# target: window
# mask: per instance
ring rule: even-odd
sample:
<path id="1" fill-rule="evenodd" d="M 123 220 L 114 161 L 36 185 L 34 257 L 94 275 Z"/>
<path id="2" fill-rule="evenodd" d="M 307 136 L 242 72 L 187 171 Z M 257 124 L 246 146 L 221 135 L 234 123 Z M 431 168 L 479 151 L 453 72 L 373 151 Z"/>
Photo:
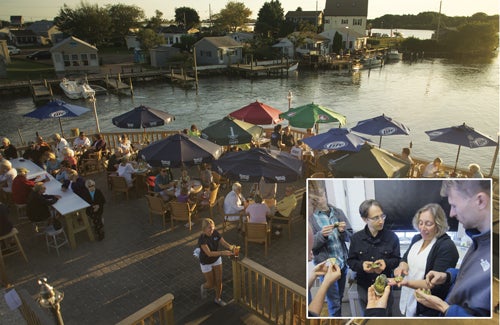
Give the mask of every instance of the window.
<path id="1" fill-rule="evenodd" d="M 330 19 L 325 19 L 325 24 L 329 24 L 330 23 Z"/>
<path id="2" fill-rule="evenodd" d="M 353 25 L 362 26 L 363 20 L 362 18 L 358 19 L 353 19 Z"/>
<path id="3" fill-rule="evenodd" d="M 71 64 L 70 60 L 69 55 L 65 55 L 63 54 L 64 67 L 65 66 L 71 66 Z"/>
<path id="4" fill-rule="evenodd" d="M 346 19 L 341 19 L 341 24 L 345 24 L 347 25 L 350 23 L 348 21 L 350 20 Z"/>
<path id="5" fill-rule="evenodd" d="M 81 57 L 82 63 L 84 66 L 88 66 L 89 65 L 88 56 L 87 54 L 81 54 Z"/>
<path id="6" fill-rule="evenodd" d="M 97 55 L 95 54 L 90 54 L 90 59 L 93 60 L 97 60 Z"/>

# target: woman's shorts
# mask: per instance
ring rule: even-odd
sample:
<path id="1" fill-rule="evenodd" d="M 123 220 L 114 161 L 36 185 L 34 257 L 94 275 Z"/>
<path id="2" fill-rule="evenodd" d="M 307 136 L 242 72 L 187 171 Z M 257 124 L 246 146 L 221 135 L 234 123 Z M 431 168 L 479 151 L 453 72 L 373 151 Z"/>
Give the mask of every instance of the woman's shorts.
<path id="1" fill-rule="evenodd" d="M 208 264 L 201 264 L 200 262 L 200 268 L 201 266 L 202 273 L 207 273 L 212 271 L 213 266 L 220 265 L 222 264 L 222 260 L 220 256 L 214 263 Z"/>

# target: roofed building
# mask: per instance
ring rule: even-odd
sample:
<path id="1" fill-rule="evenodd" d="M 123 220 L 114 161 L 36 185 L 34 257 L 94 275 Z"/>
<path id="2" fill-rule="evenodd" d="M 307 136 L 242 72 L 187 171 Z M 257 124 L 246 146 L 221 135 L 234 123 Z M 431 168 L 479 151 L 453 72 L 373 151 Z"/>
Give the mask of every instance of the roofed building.
<path id="1" fill-rule="evenodd" d="M 288 11 L 285 16 L 285 20 L 294 24 L 297 25 L 301 22 L 305 22 L 309 23 L 314 26 L 318 27 L 322 25 L 323 23 L 323 12 L 321 11 Z"/>
<path id="2" fill-rule="evenodd" d="M 226 65 L 238 63 L 242 62 L 242 53 L 243 45 L 237 42 L 230 37 L 226 36 L 220 37 L 206 37 L 195 43 L 197 65 Z"/>
<path id="3" fill-rule="evenodd" d="M 52 47 L 50 50 L 56 73 L 79 72 L 99 72 L 99 66 L 98 49 L 90 44 L 75 37 L 71 36 Z"/>

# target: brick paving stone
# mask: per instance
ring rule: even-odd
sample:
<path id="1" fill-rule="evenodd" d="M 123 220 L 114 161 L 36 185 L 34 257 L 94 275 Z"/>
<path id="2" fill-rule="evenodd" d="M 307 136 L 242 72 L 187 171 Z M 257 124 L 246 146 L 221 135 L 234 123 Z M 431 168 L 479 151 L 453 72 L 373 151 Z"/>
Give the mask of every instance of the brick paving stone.
<path id="1" fill-rule="evenodd" d="M 105 194 L 107 201 L 105 208 L 104 221 L 106 236 L 103 241 L 90 242 L 84 233 L 77 234 L 77 247 L 73 249 L 66 247 L 61 248 L 59 258 L 54 251 L 47 252 L 43 236 L 36 238 L 30 224 L 18 225 L 21 240 L 30 261 L 26 264 L 19 255 L 6 258 L 7 273 L 10 281 L 16 288 L 25 289 L 34 297 L 39 290 L 35 280 L 45 275 L 51 284 L 66 294 L 62 304 L 62 312 L 66 325 L 77 324 L 107 325 L 118 322 L 166 293 L 174 294 L 174 316 L 178 323 L 199 307 L 217 310 L 216 305 L 212 306 L 213 290 L 204 301 L 199 297 L 199 287 L 203 280 L 198 261 L 192 254 L 200 232 L 201 221 L 197 219 L 191 233 L 179 222 L 171 232 L 169 222 L 165 231 L 160 218 L 154 218 L 150 225 L 145 198 L 132 195 L 128 202 L 123 198 L 113 199 L 107 188 L 104 174 L 88 177 L 96 180 L 97 185 Z M 305 229 L 305 221 L 301 220 L 292 227 L 292 240 L 288 240 L 286 229 L 280 239 L 272 239 L 266 259 L 263 245 L 251 244 L 249 258 L 304 287 L 306 274 Z M 223 259 L 223 300 L 232 300 L 232 282 L 231 265 L 229 259 Z M 241 257 L 245 256 L 243 237 L 237 233 L 235 224 L 231 224 L 223 235 L 228 242 L 242 246 Z M 214 219 L 218 230 L 222 233 L 222 219 L 214 210 Z M 200 217 L 208 217 L 209 211 L 200 212 Z M 218 195 L 225 195 L 230 189 L 226 188 Z M 243 184 L 246 193 L 249 185 Z M 279 186 L 279 196 L 284 190 Z"/>

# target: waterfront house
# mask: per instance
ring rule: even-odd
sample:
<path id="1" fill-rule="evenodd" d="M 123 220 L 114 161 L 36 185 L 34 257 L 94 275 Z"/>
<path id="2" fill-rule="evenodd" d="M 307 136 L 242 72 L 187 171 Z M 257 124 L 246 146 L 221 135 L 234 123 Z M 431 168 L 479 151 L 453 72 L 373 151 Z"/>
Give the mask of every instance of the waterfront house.
<path id="1" fill-rule="evenodd" d="M 197 65 L 228 65 L 242 62 L 242 51 L 243 45 L 237 42 L 229 36 L 224 36 L 220 37 L 206 37 L 195 43 Z"/>
<path id="2" fill-rule="evenodd" d="M 32 30 L 38 37 L 38 42 L 42 45 L 55 44 L 63 40 L 63 34 L 54 23 L 53 21 L 43 20 L 33 22 L 30 26 L 25 29 Z"/>
<path id="3" fill-rule="evenodd" d="M 285 20 L 290 23 L 294 24 L 296 30 L 301 22 L 306 22 L 318 28 L 322 25 L 323 21 L 323 11 L 288 11 L 285 16 Z"/>
<path id="4" fill-rule="evenodd" d="M 161 27 L 161 28 L 158 34 L 165 39 L 165 45 L 172 46 L 172 45 L 181 43 L 182 37 L 193 35 L 199 33 L 199 30 L 195 28 L 187 29 L 181 26 L 169 25 L 171 26 Z"/>
<path id="5" fill-rule="evenodd" d="M 294 45 L 290 39 L 286 38 L 282 38 L 279 42 L 271 46 L 274 48 L 280 48 L 281 50 L 281 54 L 283 57 L 294 58 L 295 52 Z"/>
<path id="6" fill-rule="evenodd" d="M 160 46 L 154 48 L 149 51 L 150 55 L 151 65 L 153 67 L 167 67 L 168 63 L 168 61 L 180 53 L 180 49 L 178 48 L 164 45 L 160 45 Z"/>
<path id="7" fill-rule="evenodd" d="M 73 73 L 77 72 L 82 73 L 99 72 L 99 66 L 98 49 L 94 46 L 75 37 L 72 36 L 65 39 L 54 46 L 50 50 L 56 73 L 59 74 Z"/>
<path id="8" fill-rule="evenodd" d="M 322 35 L 330 38 L 332 45 L 335 32 L 337 32 L 342 35 L 343 43 L 343 48 L 349 50 L 356 50 L 365 47 L 367 38 L 365 33 L 368 13 L 368 0 L 326 0 L 324 14 L 324 32 Z"/>
<path id="9" fill-rule="evenodd" d="M 254 33 L 244 32 L 239 31 L 237 32 L 228 33 L 227 36 L 231 37 L 231 38 L 240 43 L 248 43 L 252 40 L 254 39 Z"/>
<path id="10" fill-rule="evenodd" d="M 19 47 L 26 46 L 30 46 L 39 45 L 38 37 L 36 33 L 31 30 L 19 29 L 10 29 L 10 38 L 13 44 Z"/>

